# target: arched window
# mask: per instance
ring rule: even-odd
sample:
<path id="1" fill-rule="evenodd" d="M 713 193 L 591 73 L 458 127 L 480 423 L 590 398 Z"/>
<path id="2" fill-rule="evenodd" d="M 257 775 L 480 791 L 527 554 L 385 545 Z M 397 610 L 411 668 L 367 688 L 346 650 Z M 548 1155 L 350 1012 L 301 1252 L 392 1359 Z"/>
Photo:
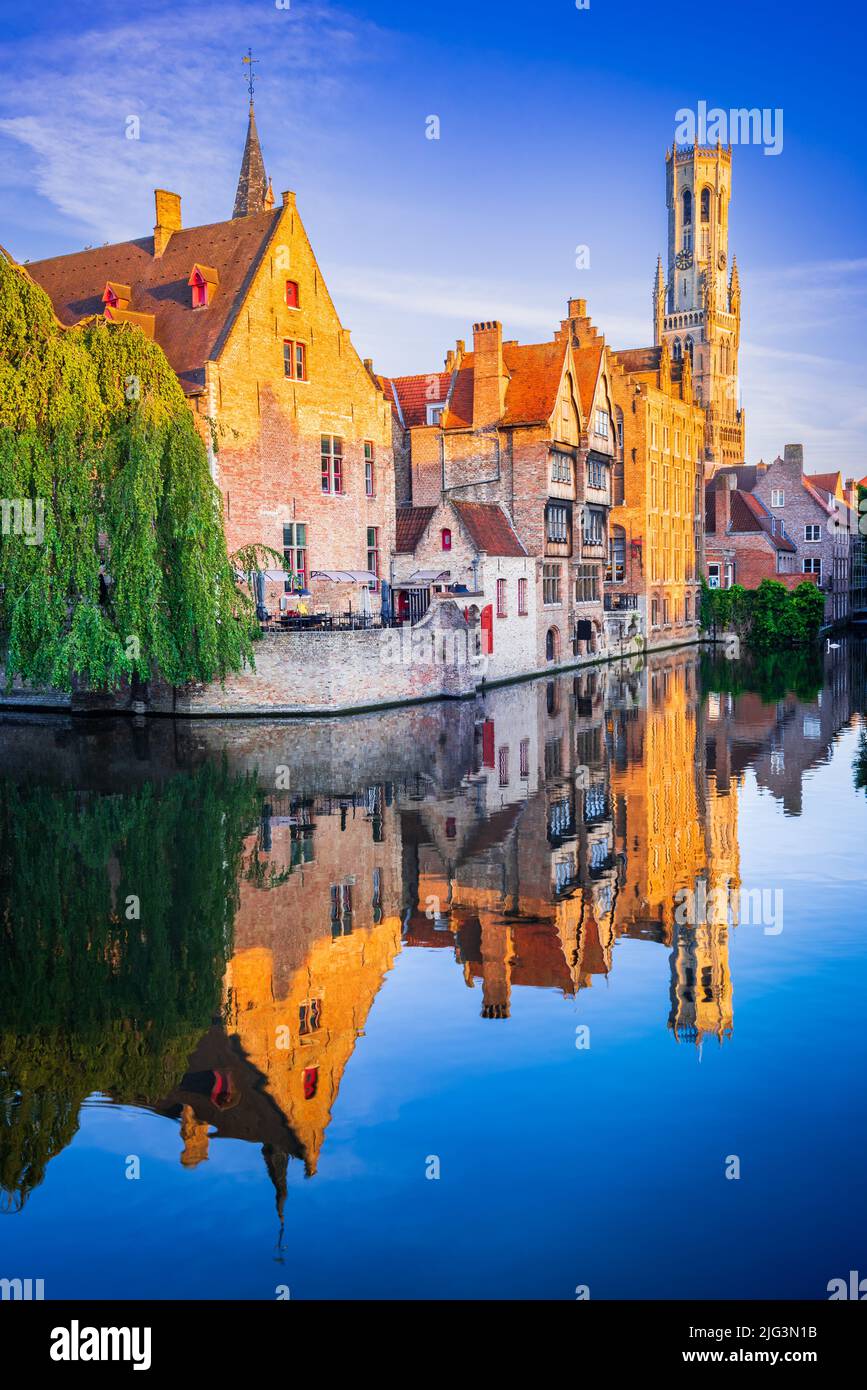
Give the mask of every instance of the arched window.
<path id="1" fill-rule="evenodd" d="M 560 641 L 560 637 L 559 630 L 555 627 L 550 627 L 546 634 L 546 661 L 553 662 L 559 659 Z"/>
<path id="2" fill-rule="evenodd" d="M 701 219 L 702 223 L 707 223 L 710 219 L 710 211 L 711 191 L 709 187 L 704 187 L 701 193 Z"/>
<path id="3" fill-rule="evenodd" d="M 683 227 L 691 226 L 692 220 L 692 195 L 690 189 L 684 189 L 682 197 L 683 219 Z"/>
<path id="4" fill-rule="evenodd" d="M 452 544 L 452 534 L 450 528 L 442 528 L 441 533 L 441 547 L 443 551 L 450 551 Z"/>
<path id="5" fill-rule="evenodd" d="M 685 341 L 684 346 L 686 353 L 690 359 L 690 363 L 693 364 L 694 358 L 694 343 L 692 337 L 688 336 Z"/>
<path id="6" fill-rule="evenodd" d="M 683 350 L 683 346 L 679 337 L 675 337 L 673 344 L 672 355 L 674 361 L 678 362 L 682 360 Z"/>

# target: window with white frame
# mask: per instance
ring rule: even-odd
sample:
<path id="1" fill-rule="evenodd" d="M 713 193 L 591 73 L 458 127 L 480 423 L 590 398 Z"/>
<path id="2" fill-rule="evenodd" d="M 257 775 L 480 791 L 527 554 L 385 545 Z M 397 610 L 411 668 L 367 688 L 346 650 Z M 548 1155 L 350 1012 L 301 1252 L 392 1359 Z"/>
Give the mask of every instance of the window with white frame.
<path id="1" fill-rule="evenodd" d="M 426 423 L 429 425 L 436 425 L 440 424 L 444 410 L 444 403 L 433 403 L 426 406 Z"/>
<path id="2" fill-rule="evenodd" d="M 772 489 L 770 503 L 771 507 L 778 508 L 782 508 L 785 504 L 785 491 L 782 489 Z"/>
<path id="3" fill-rule="evenodd" d="M 821 529 L 820 524 L 806 524 L 804 528 L 804 538 L 806 542 L 819 542 L 821 539 Z"/>
<path id="4" fill-rule="evenodd" d="M 820 557 L 804 557 L 802 573 L 815 575 L 817 582 L 821 582 L 822 570 L 822 561 Z"/>
<path id="5" fill-rule="evenodd" d="M 609 422 L 610 418 L 608 412 L 604 410 L 597 410 L 595 416 L 595 434 L 601 437 L 607 438 L 609 434 Z"/>

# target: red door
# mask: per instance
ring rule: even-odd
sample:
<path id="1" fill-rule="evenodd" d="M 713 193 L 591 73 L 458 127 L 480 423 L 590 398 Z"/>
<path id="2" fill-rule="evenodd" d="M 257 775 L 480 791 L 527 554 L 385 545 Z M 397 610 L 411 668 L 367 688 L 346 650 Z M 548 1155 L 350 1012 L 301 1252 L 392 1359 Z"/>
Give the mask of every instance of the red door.
<path id="1" fill-rule="evenodd" d="M 489 604 L 482 609 L 481 616 L 482 654 L 487 655 L 493 654 L 494 647 L 493 640 L 493 606 Z"/>

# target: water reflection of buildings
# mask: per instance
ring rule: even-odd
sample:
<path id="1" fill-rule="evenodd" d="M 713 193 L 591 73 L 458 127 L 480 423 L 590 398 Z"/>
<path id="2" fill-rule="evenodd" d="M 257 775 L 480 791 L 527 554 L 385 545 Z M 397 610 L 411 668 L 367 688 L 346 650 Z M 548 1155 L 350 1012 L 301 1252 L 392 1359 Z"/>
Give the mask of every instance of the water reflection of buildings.
<path id="1" fill-rule="evenodd" d="M 482 1018 L 508 1018 L 513 987 L 530 984 L 575 994 L 612 970 L 615 941 L 622 936 L 664 944 L 671 951 L 671 1028 L 677 1038 L 726 1037 L 732 1028 L 732 990 L 727 955 L 727 922 L 676 924 L 675 896 L 679 888 L 738 888 L 736 785 L 722 787 L 705 774 L 695 654 L 681 653 L 656 658 L 651 669 L 617 665 L 549 683 L 515 687 L 490 695 L 477 721 L 474 762 L 460 791 L 429 786 L 425 797 L 400 802 L 409 905 L 406 941 L 411 946 L 452 944 L 469 986 L 480 982 Z"/>
<path id="2" fill-rule="evenodd" d="M 259 1144 L 282 1212 L 291 1158 L 315 1174 L 342 1080 L 380 988 L 402 949 L 446 948 L 469 987 L 479 991 L 480 1026 L 510 1019 L 524 989 L 544 989 L 575 997 L 619 968 L 618 941 L 666 949 L 670 965 L 668 1026 L 676 1040 L 726 1039 L 734 1027 L 728 913 L 718 908 L 739 890 L 738 803 L 747 768 L 792 814 L 800 808 L 801 778 L 826 758 L 840 728 L 850 718 L 858 662 L 845 652 L 827 654 L 825 675 L 802 671 L 796 696 L 766 680 L 760 699 L 731 668 L 681 650 L 563 677 L 492 690 L 487 698 L 314 728 L 294 759 L 285 755 L 285 732 L 249 727 L 223 739 L 239 775 L 259 770 L 237 851 L 240 868 L 228 959 L 222 954 L 213 986 L 221 1006 L 179 1067 L 170 1053 L 163 1069 L 176 1083 L 159 1094 L 135 1089 L 135 1102 L 180 1121 L 181 1164 L 193 1168 L 206 1160 L 212 1143 L 229 1137 Z M 684 888 L 717 906 L 694 921 L 679 921 L 676 901 Z M 296 791 L 275 790 L 274 770 L 288 762 Z M 16 754 L 27 760 L 26 731 L 17 730 Z M 92 729 L 87 731 L 88 758 L 98 754 Z M 122 1101 L 133 1092 L 99 1083 Z M 191 743 L 212 737 L 210 728 L 192 733 Z M 214 880 L 215 903 L 225 886 Z"/>
<path id="3" fill-rule="evenodd" d="M 242 1138 L 260 1143 L 282 1215 L 288 1159 L 302 1159 L 308 1176 L 314 1173 L 344 1071 L 363 1029 L 373 1001 L 400 948 L 400 846 L 391 788 L 379 784 L 355 795 L 300 799 L 281 792 L 265 801 L 260 828 L 247 839 L 235 921 L 234 950 L 223 981 L 223 1017 L 203 1038 L 178 1089 L 156 1107 L 181 1119 L 182 1164 L 193 1167 L 207 1158 L 212 1138 Z"/>

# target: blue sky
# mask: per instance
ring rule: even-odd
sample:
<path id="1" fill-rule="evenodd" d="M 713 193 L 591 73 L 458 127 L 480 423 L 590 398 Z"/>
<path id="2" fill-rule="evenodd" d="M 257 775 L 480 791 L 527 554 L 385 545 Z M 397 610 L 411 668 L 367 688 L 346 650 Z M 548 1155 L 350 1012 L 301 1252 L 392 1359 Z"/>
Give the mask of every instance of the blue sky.
<path id="1" fill-rule="evenodd" d="M 257 120 L 275 192 L 291 187 L 340 312 L 360 352 L 388 374 L 430 370 L 478 318 L 501 317 L 506 335 L 528 341 L 549 338 L 571 294 L 587 298 L 591 314 L 615 348 L 651 342 L 650 287 L 665 237 L 664 158 L 679 107 L 783 108 L 785 145 L 776 158 L 751 145 L 734 149 L 731 249 L 738 257 L 743 295 L 741 389 L 748 420 L 747 458 L 773 457 L 786 442 L 804 442 L 808 469 L 866 473 L 863 319 L 867 308 L 867 183 L 863 174 L 862 59 L 866 22 L 853 0 L 834 5 L 827 24 L 815 6 L 730 0 L 711 27 L 707 10 L 626 0 L 592 0 L 585 11 L 569 0 L 354 4 L 338 6 L 302 0 L 199 4 L 142 0 L 134 6 L 47 0 L 30 10 L 0 0 L 0 243 L 22 261 L 150 232 L 155 186 L 180 192 L 186 226 L 230 216 L 247 121 L 242 56 L 249 43 L 258 57 Z M 577 245 L 590 247 L 590 269 L 575 268 Z M 429 115 L 440 117 L 440 140 L 424 138 Z M 130 115 L 140 118 L 140 139 L 125 138 Z"/>

